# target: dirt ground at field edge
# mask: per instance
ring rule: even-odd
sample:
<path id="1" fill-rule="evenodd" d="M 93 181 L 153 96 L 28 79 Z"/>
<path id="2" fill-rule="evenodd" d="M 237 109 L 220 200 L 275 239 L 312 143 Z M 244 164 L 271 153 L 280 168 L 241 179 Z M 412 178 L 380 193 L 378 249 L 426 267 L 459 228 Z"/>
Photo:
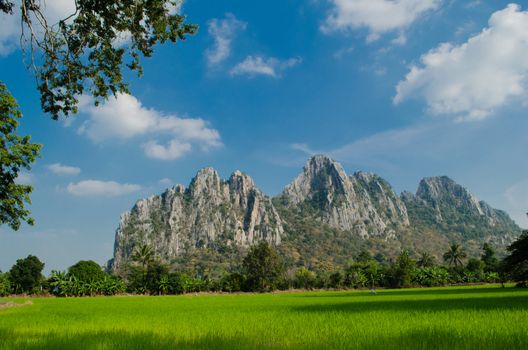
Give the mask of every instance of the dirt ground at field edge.
<path id="1" fill-rule="evenodd" d="M 5 309 L 11 308 L 28 306 L 33 304 L 33 302 L 31 301 L 27 301 L 24 303 L 16 303 L 10 302 L 4 303 L 0 303 L 0 310 Z"/>

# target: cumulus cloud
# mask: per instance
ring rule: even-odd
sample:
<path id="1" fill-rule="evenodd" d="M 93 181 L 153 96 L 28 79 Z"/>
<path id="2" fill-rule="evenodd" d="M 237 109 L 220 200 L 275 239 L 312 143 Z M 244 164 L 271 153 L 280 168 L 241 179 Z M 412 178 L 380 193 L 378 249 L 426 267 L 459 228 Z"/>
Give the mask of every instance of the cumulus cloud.
<path id="1" fill-rule="evenodd" d="M 171 140 L 167 146 L 161 145 L 155 141 L 151 141 L 146 143 L 142 145 L 146 155 L 152 158 L 163 160 L 171 160 L 178 159 L 186 153 L 190 151 L 192 147 L 190 143 L 183 143 L 177 140 Z"/>
<path id="2" fill-rule="evenodd" d="M 76 175 L 80 174 L 81 170 L 79 167 L 78 167 L 63 165 L 60 163 L 55 163 L 48 166 L 48 169 L 55 174 L 60 175 Z"/>
<path id="3" fill-rule="evenodd" d="M 229 57 L 231 53 L 232 42 L 237 32 L 244 30 L 248 23 L 238 20 L 233 14 L 227 13 L 223 19 L 213 19 L 208 22 L 208 33 L 213 39 L 214 43 L 208 50 L 207 48 L 205 55 L 209 66 L 213 66 L 219 64 Z"/>
<path id="4" fill-rule="evenodd" d="M 461 120 L 475 120 L 487 118 L 498 108 L 505 105 L 516 97 L 526 98 L 526 86 L 528 79 L 528 12 L 522 11 L 519 5 L 511 4 L 504 9 L 493 13 L 489 21 L 489 26 L 466 42 L 460 45 L 445 43 L 423 55 L 420 66 L 413 65 L 406 77 L 397 86 L 393 103 L 397 104 L 411 97 L 417 96 L 425 98 L 431 113 L 452 115 Z"/>
<path id="5" fill-rule="evenodd" d="M 285 70 L 296 66 L 302 62 L 302 58 L 292 58 L 285 60 L 281 60 L 272 57 L 268 58 L 264 58 L 260 56 L 248 56 L 246 59 L 239 63 L 231 69 L 230 73 L 232 76 L 241 75 L 246 75 L 250 77 L 254 77 L 258 75 L 262 75 L 277 78 L 281 77 L 281 73 Z"/>
<path id="6" fill-rule="evenodd" d="M 87 180 L 74 183 L 70 183 L 67 187 L 67 191 L 72 195 L 85 197 L 90 196 L 96 197 L 100 196 L 105 197 L 113 197 L 120 196 L 136 192 L 140 190 L 141 186 L 134 184 L 121 184 L 114 181 Z"/>
<path id="7" fill-rule="evenodd" d="M 329 0 L 332 4 L 332 9 L 321 28 L 324 32 L 329 33 L 341 30 L 352 30 L 362 28 L 366 28 L 368 31 L 367 41 L 375 41 L 382 35 L 389 32 L 399 32 L 399 36 L 395 43 L 405 43 L 405 37 L 403 31 L 427 12 L 437 9 L 441 4 L 442 0 Z"/>
<path id="8" fill-rule="evenodd" d="M 165 115 L 153 109 L 144 107 L 138 99 L 133 96 L 125 94 L 118 94 L 116 98 L 110 97 L 105 104 L 95 107 L 88 98 L 83 98 L 80 102 L 80 111 L 88 115 L 89 119 L 78 129 L 78 133 L 86 136 L 95 142 L 118 139 L 125 140 L 140 136 L 152 138 L 143 144 L 142 147 L 148 157 L 164 160 L 171 160 L 179 158 L 190 151 L 195 145 L 204 152 L 222 146 L 221 138 L 218 131 L 210 127 L 207 122 L 199 118 L 184 118 L 174 115 Z M 157 138 L 166 136 L 170 139 L 166 145 L 161 145 Z"/>

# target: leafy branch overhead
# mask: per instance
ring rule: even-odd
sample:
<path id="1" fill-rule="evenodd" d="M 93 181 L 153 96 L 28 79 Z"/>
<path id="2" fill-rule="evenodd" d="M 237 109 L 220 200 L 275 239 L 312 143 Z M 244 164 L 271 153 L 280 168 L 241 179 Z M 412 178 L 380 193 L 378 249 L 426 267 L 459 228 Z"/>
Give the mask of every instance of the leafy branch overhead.
<path id="1" fill-rule="evenodd" d="M 49 23 L 44 13 L 43 1 L 35 0 L 23 0 L 20 4 L 22 28 L 22 41 L 23 49 L 30 57 L 29 67 L 34 70 L 44 112 L 50 113 L 53 119 L 77 113 L 78 97 L 84 94 L 93 96 L 96 104 L 118 92 L 129 93 L 128 83 L 122 77 L 127 68 L 141 76 L 143 72 L 140 57 L 151 57 L 156 44 L 181 41 L 197 32 L 198 26 L 185 22 L 185 16 L 176 13 L 180 4 L 180 0 L 75 0 L 76 10 L 70 16 L 56 23 Z M 15 15 L 13 1 L 0 0 L 0 11 Z"/>

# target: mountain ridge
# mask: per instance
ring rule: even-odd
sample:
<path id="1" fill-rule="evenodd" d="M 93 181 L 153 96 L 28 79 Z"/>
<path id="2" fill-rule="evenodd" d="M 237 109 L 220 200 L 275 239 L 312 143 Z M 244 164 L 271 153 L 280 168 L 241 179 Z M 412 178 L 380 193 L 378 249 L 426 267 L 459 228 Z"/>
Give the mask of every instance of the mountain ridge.
<path id="1" fill-rule="evenodd" d="M 291 255 L 291 264 L 300 264 L 309 261 L 314 264 L 326 259 L 335 264 L 342 263 L 361 246 L 390 255 L 397 249 L 425 250 L 432 241 L 434 246 L 445 246 L 451 241 L 460 240 L 471 248 L 483 242 L 492 242 L 503 247 L 520 233 L 520 229 L 506 213 L 493 208 L 447 176 L 429 177 L 421 180 L 415 194 L 408 192 L 396 193 L 389 182 L 374 173 L 358 171 L 349 176 L 339 163 L 324 155 L 316 155 L 309 159 L 298 176 L 284 188 L 283 192 L 272 198 L 262 192 L 250 176 L 236 169 L 225 181 L 212 167 L 201 168 L 188 186 L 176 185 L 161 194 L 137 201 L 132 209 L 122 215 L 116 233 L 113 258 L 110 263 L 114 271 L 122 270 L 137 244 L 150 244 L 161 259 L 168 262 L 182 262 L 184 256 L 200 259 L 201 255 L 214 255 L 218 262 L 228 255 L 232 257 L 256 242 L 263 240 L 280 248 L 284 254 Z"/>

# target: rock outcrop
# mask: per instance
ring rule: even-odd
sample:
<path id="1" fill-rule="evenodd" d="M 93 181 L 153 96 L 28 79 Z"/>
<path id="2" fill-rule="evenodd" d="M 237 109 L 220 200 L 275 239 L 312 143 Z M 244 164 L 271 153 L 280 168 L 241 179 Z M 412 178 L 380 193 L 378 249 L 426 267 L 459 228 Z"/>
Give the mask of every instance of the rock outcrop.
<path id="1" fill-rule="evenodd" d="M 489 241 L 499 241 L 506 244 L 514 238 L 514 234 L 521 230 L 510 217 L 503 211 L 494 209 L 485 202 L 479 200 L 465 188 L 446 176 L 432 177 L 422 179 L 415 195 L 408 192 L 402 193 L 402 200 L 406 205 L 412 223 L 434 229 L 440 232 L 455 233 L 467 239 L 479 239 Z"/>
<path id="2" fill-rule="evenodd" d="M 138 244 L 149 244 L 160 258 L 167 262 L 192 248 L 208 247 L 215 248 L 222 246 L 248 246 L 257 241 L 264 240 L 271 244 L 279 244 L 284 232 L 280 218 L 270 199 L 257 188 L 250 177 L 238 171 L 234 172 L 227 181 L 223 181 L 213 168 L 205 168 L 200 171 L 192 181 L 188 189 L 179 184 L 160 195 L 138 201 L 131 211 L 122 215 L 116 234 L 112 266 L 113 270 L 119 270 L 128 259 Z"/>
<path id="3" fill-rule="evenodd" d="M 290 184 L 286 187 L 280 197 L 280 202 L 290 208 L 308 206 L 317 211 L 321 218 L 322 222 L 333 228 L 351 232 L 361 237 L 366 238 L 374 236 L 395 237 L 395 228 L 410 225 L 405 205 L 387 182 L 375 174 L 362 172 L 358 172 L 350 176 L 347 175 L 341 165 L 328 157 L 320 155 L 311 158 L 306 164 L 301 174 Z"/>
<path id="4" fill-rule="evenodd" d="M 316 261 L 320 258 L 326 261 L 340 255 L 334 261 L 347 261 L 356 242 L 371 240 L 386 247 L 412 247 L 419 250 L 432 246 L 444 249 L 450 241 L 468 242 L 474 249 L 480 249 L 481 242 L 492 242 L 504 248 L 522 231 L 505 212 L 493 208 L 447 177 L 432 177 L 421 180 L 416 195 L 408 192 L 397 195 L 388 182 L 374 173 L 358 172 L 348 176 L 340 164 L 326 156 L 318 155 L 309 159 L 300 175 L 272 200 L 260 191 L 249 176 L 236 170 L 225 182 L 213 168 L 201 169 L 187 188 L 179 184 L 167 190 L 163 194 L 138 201 L 131 211 L 123 214 L 115 238 L 114 257 L 109 264 L 114 271 L 120 271 L 139 244 L 149 244 L 163 261 L 168 262 L 185 259 L 185 253 L 202 254 L 203 250 L 217 253 L 217 262 L 227 260 L 225 252 L 248 247 L 263 240 L 276 246 L 285 241 L 286 250 L 296 256 L 295 261 Z"/>

